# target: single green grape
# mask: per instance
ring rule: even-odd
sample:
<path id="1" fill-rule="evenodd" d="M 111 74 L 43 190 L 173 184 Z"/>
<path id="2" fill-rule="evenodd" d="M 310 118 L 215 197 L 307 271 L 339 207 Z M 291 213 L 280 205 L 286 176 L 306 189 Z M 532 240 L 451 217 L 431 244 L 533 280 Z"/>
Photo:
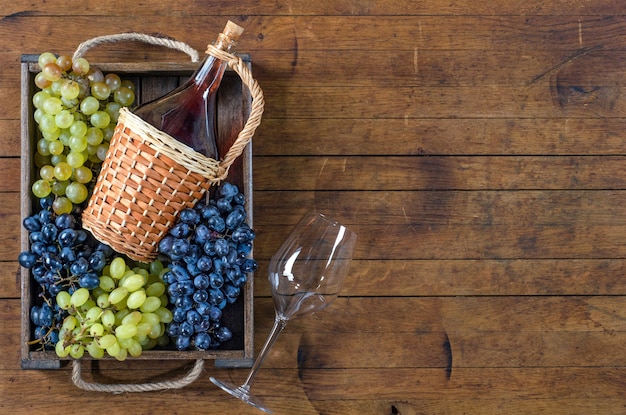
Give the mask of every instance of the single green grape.
<path id="1" fill-rule="evenodd" d="M 68 180 L 71 176 L 73 171 L 71 166 L 66 162 L 59 162 L 59 163 L 55 165 L 54 170 L 55 176 L 59 181 L 63 181 Z"/>
<path id="2" fill-rule="evenodd" d="M 90 115 L 94 113 L 99 109 L 99 104 L 100 106 L 98 99 L 92 96 L 86 96 L 80 103 L 79 107 L 81 112 L 86 115 Z"/>
<path id="3" fill-rule="evenodd" d="M 68 153 L 66 157 L 66 161 L 71 167 L 75 169 L 80 167 L 83 166 L 86 160 L 82 152 L 78 152 L 73 150 Z"/>
<path id="4" fill-rule="evenodd" d="M 70 127 L 74 121 L 74 119 L 73 115 L 70 111 L 66 109 L 62 109 L 62 110 L 58 112 L 55 116 L 55 123 L 59 129 L 66 129 Z"/>
<path id="5" fill-rule="evenodd" d="M 115 91 L 121 87 L 122 80 L 121 79 L 118 74 L 112 73 L 108 73 L 108 74 L 104 76 L 104 80 L 105 84 L 109 87 L 111 91 Z"/>
<path id="6" fill-rule="evenodd" d="M 71 213 L 73 209 L 73 205 L 71 201 L 67 198 L 63 196 L 59 197 L 58 197 L 53 201 L 53 205 L 52 207 L 54 212 L 58 215 L 60 215 L 66 213 Z"/>
<path id="7" fill-rule="evenodd" d="M 83 202 L 87 199 L 88 195 L 88 191 L 85 185 L 81 183 L 77 182 L 73 182 L 66 188 L 66 195 L 69 200 L 74 204 L 79 204 Z"/>
<path id="8" fill-rule="evenodd" d="M 42 105 L 42 108 L 47 114 L 54 115 L 58 114 L 63 108 L 64 107 L 62 102 L 60 98 L 54 97 L 50 97 L 44 101 Z"/>
<path id="9" fill-rule="evenodd" d="M 145 302 L 147 298 L 145 291 L 145 290 L 141 289 L 134 292 L 130 293 L 127 299 L 127 307 L 131 309 L 139 309 Z M 160 306 L 160 302 L 159 300 L 159 304 Z"/>
<path id="10" fill-rule="evenodd" d="M 42 69 L 42 73 L 43 73 L 45 78 L 50 81 L 55 81 L 60 79 L 62 75 L 63 71 L 61 69 L 56 63 L 56 57 L 54 62 L 50 62 L 45 64 Z"/>
<path id="11" fill-rule="evenodd" d="M 52 133 L 59 129 L 56 123 L 54 115 L 53 115 L 46 113 L 41 117 L 39 124 L 39 128 L 43 131 L 41 132 L 47 132 Z"/>
<path id="12" fill-rule="evenodd" d="M 93 177 L 93 173 L 92 170 L 84 166 L 79 166 L 74 169 L 74 177 L 77 182 L 85 184 L 90 183 Z"/>
<path id="13" fill-rule="evenodd" d="M 75 307 L 79 307 L 86 303 L 89 298 L 90 294 L 89 290 L 81 287 L 75 291 L 71 295 L 70 303 Z"/>
<path id="14" fill-rule="evenodd" d="M 49 182 L 53 180 L 54 180 L 55 176 L 54 175 L 54 167 L 50 165 L 46 165 L 41 167 L 39 172 L 40 178 L 44 180 Z"/>
<path id="15" fill-rule="evenodd" d="M 56 60 L 57 65 L 65 72 L 69 71 L 72 67 L 72 60 L 71 56 L 67 55 L 59 55 Z"/>
<path id="16" fill-rule="evenodd" d="M 34 182 L 31 189 L 34 195 L 39 198 L 44 198 L 48 196 L 51 192 L 52 190 L 50 184 L 47 180 L 46 180 L 41 179 Z"/>
<path id="17" fill-rule="evenodd" d="M 119 104 L 123 106 L 128 106 L 132 105 L 135 99 L 135 91 L 127 86 L 122 86 L 114 92 L 114 101 Z"/>
<path id="18" fill-rule="evenodd" d="M 59 140 L 53 140 L 55 141 L 50 141 L 48 145 L 48 150 L 51 155 L 58 155 L 62 154 L 65 149 L 65 147 L 61 141 Z"/>
<path id="19" fill-rule="evenodd" d="M 75 359 L 79 359 L 83 357 L 84 353 L 85 350 L 83 345 L 81 344 L 72 344 L 70 348 L 70 356 Z"/>
<path id="20" fill-rule="evenodd" d="M 46 90 L 43 90 L 36 92 L 33 96 L 32 100 L 34 107 L 38 109 L 42 109 L 43 105 L 43 103 L 51 97 L 51 96 Z"/>
<path id="21" fill-rule="evenodd" d="M 38 65 L 42 68 L 47 64 L 52 62 L 56 63 L 57 59 L 57 58 L 53 53 L 49 52 L 44 52 L 39 55 L 38 60 Z"/>
<path id="22" fill-rule="evenodd" d="M 112 261 L 109 268 L 110 276 L 114 279 L 118 280 L 122 278 L 123 277 L 126 270 L 126 264 L 123 258 L 121 257 L 117 257 L 112 260 Z"/>
<path id="23" fill-rule="evenodd" d="M 62 82 L 60 91 L 63 98 L 69 99 L 73 99 L 77 98 L 80 92 L 80 87 L 78 83 L 70 79 L 67 79 Z"/>
<path id="24" fill-rule="evenodd" d="M 96 111 L 95 113 L 91 115 L 90 120 L 91 124 L 95 127 L 99 128 L 103 128 L 107 127 L 110 123 L 111 122 L 111 118 L 109 114 L 105 111 Z"/>
<path id="25" fill-rule="evenodd" d="M 74 60 L 73 61 L 72 68 L 74 72 L 79 75 L 85 75 L 89 72 L 90 66 L 88 61 L 84 58 L 78 58 Z"/>
<path id="26" fill-rule="evenodd" d="M 84 121 L 80 120 L 75 120 L 70 127 L 70 132 L 72 136 L 80 137 L 84 136 L 87 132 L 88 128 L 87 124 Z"/>
<path id="27" fill-rule="evenodd" d="M 37 153 L 42 155 L 43 156 L 50 156 L 49 145 L 49 141 L 43 138 L 37 141 Z"/>
<path id="28" fill-rule="evenodd" d="M 131 338 L 137 334 L 137 325 L 130 323 L 126 323 L 128 324 L 123 324 L 118 326 L 115 330 L 115 334 L 118 339 L 126 339 Z"/>
<path id="29" fill-rule="evenodd" d="M 103 132 L 101 128 L 91 127 L 87 130 L 86 136 L 86 140 L 88 144 L 92 146 L 96 146 L 103 142 L 104 136 Z"/>
<path id="30" fill-rule="evenodd" d="M 72 136 L 69 141 L 69 146 L 71 150 L 77 152 L 81 152 L 87 148 L 88 141 L 85 135 L 81 135 L 83 136 Z"/>
<path id="31" fill-rule="evenodd" d="M 70 183 L 70 181 L 69 180 L 61 181 L 57 180 L 52 183 L 52 193 L 57 196 L 65 196 L 66 190 Z"/>
<path id="32" fill-rule="evenodd" d="M 99 81 L 95 82 L 92 82 L 91 87 L 91 95 L 101 101 L 107 100 L 111 94 L 111 90 L 109 86 L 103 81 Z"/>
<path id="33" fill-rule="evenodd" d="M 41 89 L 44 89 L 50 86 L 52 82 L 48 80 L 42 72 L 40 72 L 35 75 L 35 79 L 34 81 L 36 86 Z"/>

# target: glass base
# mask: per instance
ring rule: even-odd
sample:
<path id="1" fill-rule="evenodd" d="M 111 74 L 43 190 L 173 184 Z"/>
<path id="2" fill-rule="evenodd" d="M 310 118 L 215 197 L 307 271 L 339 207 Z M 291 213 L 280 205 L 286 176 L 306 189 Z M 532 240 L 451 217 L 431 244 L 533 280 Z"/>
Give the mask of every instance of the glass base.
<path id="1" fill-rule="evenodd" d="M 272 410 L 264 406 L 262 402 L 255 395 L 251 394 L 248 387 L 239 386 L 239 387 L 233 385 L 219 380 L 212 377 L 210 377 L 211 382 L 226 392 L 248 404 L 269 414 L 273 414 Z"/>

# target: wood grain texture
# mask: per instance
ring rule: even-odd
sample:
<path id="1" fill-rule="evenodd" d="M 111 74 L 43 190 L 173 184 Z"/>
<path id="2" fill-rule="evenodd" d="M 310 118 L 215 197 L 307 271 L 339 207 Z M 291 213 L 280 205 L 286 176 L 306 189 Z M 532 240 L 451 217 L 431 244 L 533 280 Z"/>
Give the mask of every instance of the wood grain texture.
<path id="1" fill-rule="evenodd" d="M 623 414 L 626 358 L 626 278 L 626 145 L 626 68 L 626 3 L 607 0 L 393 1 L 227 1 L 194 0 L 182 2 L 111 0 L 107 2 L 52 0 L 42 4 L 15 0 L 0 10 L 1 60 L 6 63 L 0 73 L 0 261 L 4 265 L 0 274 L 0 413 L 55 413 L 69 404 L 90 413 L 124 414 L 130 406 L 139 414 L 259 413 L 222 393 L 209 382 L 208 375 L 243 382 L 245 369 L 215 369 L 209 361 L 201 378 L 182 390 L 140 394 L 107 395 L 80 391 L 71 384 L 69 367 L 49 371 L 19 370 L 20 313 L 19 254 L 20 118 L 20 55 L 47 51 L 71 54 L 79 43 L 93 36 L 128 31 L 162 34 L 184 41 L 200 51 L 229 18 L 246 27 L 238 49 L 251 55 L 253 71 L 265 93 L 266 112 L 252 144 L 255 256 L 260 261 L 254 284 L 255 352 L 259 350 L 274 317 L 266 274 L 270 258 L 299 217 L 310 207 L 331 213 L 359 232 L 358 251 L 340 298 L 329 310 L 290 323 L 267 359 L 252 388 L 279 414 L 449 415 L 454 414 Z M 182 375 L 192 362 L 85 362 L 85 377 L 102 382 L 146 381 Z M 123 43 L 97 46 L 86 56 L 95 62 L 185 62 L 187 55 L 151 46 Z"/>

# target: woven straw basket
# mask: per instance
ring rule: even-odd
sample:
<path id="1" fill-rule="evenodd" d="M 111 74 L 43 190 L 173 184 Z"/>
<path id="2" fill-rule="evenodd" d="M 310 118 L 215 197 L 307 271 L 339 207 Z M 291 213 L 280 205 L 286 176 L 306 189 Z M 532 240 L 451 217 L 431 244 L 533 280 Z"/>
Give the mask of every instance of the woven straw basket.
<path id="1" fill-rule="evenodd" d="M 157 255 L 157 245 L 173 224 L 180 211 L 197 203 L 211 186 L 219 183 L 227 177 L 230 165 L 240 156 L 260 123 L 264 104 L 262 91 L 248 68 L 240 58 L 209 45 L 206 52 L 226 62 L 239 76 L 250 91 L 252 98 L 251 112 L 247 121 L 231 148 L 221 160 L 209 158 L 197 152 L 149 124 L 126 109 L 121 110 L 117 125 L 91 197 L 82 215 L 83 227 L 91 232 L 96 239 L 109 245 L 116 251 L 138 261 L 147 262 L 155 259 Z"/>

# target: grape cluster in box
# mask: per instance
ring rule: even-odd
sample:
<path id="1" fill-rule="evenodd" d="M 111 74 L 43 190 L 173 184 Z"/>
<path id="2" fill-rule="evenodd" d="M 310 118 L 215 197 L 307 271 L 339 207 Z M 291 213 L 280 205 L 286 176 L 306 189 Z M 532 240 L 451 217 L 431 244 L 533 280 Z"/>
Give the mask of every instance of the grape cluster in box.
<path id="1" fill-rule="evenodd" d="M 159 244 L 159 252 L 167 258 L 165 262 L 170 270 L 162 277 L 168 285 L 168 294 L 173 307 L 173 321 L 168 325 L 167 333 L 175 342 L 177 349 L 186 350 L 192 347 L 202 350 L 216 347 L 232 338 L 232 331 L 221 322 L 222 311 L 229 304 L 235 302 L 241 293 L 241 289 L 247 281 L 247 273 L 255 271 L 257 267 L 257 262 L 249 257 L 255 233 L 246 222 L 245 197 L 234 184 L 224 183 L 215 193 L 220 197 L 209 199 L 209 203 L 201 202 L 194 207 L 181 211 L 177 222 Z"/>

